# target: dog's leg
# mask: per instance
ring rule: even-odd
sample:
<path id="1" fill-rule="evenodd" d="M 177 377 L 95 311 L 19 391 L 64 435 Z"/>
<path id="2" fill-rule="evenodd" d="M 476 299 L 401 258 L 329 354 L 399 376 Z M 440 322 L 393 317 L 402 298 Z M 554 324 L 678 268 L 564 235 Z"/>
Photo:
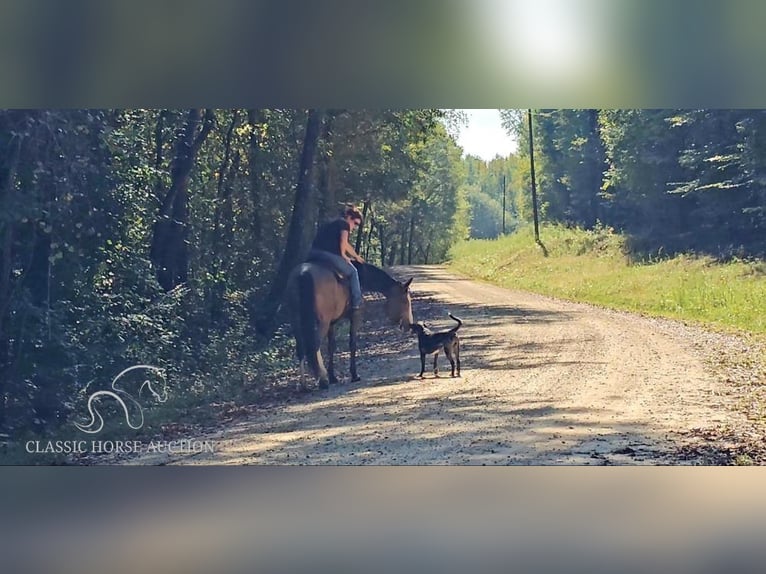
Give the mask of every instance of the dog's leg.
<path id="1" fill-rule="evenodd" d="M 459 339 L 456 339 L 455 344 L 455 357 L 457 365 L 457 376 L 460 377 L 461 375 L 460 351 L 460 343 Z"/>
<path id="2" fill-rule="evenodd" d="M 437 350 L 434 355 L 433 370 L 435 377 L 439 377 L 438 365 L 437 360 L 438 362 L 438 354 L 439 354 L 438 350 Z"/>
<path id="3" fill-rule="evenodd" d="M 455 377 L 455 361 L 453 355 L 453 348 L 452 343 L 448 343 L 448 344 L 444 346 L 444 350 L 447 357 L 450 363 L 451 369 L 451 377 Z"/>
<path id="4" fill-rule="evenodd" d="M 420 354 L 421 364 L 421 370 L 419 375 L 418 376 L 419 378 L 423 378 L 424 374 L 425 366 L 425 353 L 421 352 Z"/>

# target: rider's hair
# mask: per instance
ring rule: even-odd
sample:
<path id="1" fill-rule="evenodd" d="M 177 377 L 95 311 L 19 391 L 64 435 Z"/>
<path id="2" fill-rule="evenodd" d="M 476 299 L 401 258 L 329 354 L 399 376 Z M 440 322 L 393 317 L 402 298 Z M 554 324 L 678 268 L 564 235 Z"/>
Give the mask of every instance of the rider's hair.
<path id="1" fill-rule="evenodd" d="M 364 220 L 362 214 L 358 209 L 352 205 L 347 205 L 341 213 L 342 217 L 351 217 L 360 221 Z"/>

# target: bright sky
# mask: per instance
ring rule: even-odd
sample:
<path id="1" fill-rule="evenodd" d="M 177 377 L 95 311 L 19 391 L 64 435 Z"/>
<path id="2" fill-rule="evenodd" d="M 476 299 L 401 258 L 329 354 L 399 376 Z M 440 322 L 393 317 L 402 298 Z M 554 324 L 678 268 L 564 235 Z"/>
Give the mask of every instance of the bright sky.
<path id="1" fill-rule="evenodd" d="M 516 151 L 517 145 L 515 140 L 508 136 L 501 124 L 501 118 L 498 109 L 462 109 L 468 116 L 468 125 L 461 128 L 456 142 L 463 148 L 464 154 L 477 156 L 486 161 L 494 159 L 496 155 L 505 157 Z"/>

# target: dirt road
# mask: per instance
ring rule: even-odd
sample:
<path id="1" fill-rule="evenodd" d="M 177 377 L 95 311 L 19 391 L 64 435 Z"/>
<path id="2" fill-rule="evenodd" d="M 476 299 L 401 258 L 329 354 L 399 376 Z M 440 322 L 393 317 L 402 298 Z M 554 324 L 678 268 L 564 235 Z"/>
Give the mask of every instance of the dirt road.
<path id="1" fill-rule="evenodd" d="M 409 267 L 395 269 L 401 277 L 413 276 L 413 308 L 416 320 L 427 320 L 435 327 L 452 326 L 448 311 L 462 318 L 462 378 L 450 378 L 447 360 L 440 356 L 441 377 L 415 378 L 420 368 L 416 339 L 378 321 L 378 301 L 367 300 L 359 366 L 362 382 L 349 384 L 347 356 L 342 353 L 336 362 L 346 382 L 328 390 L 295 396 L 291 401 L 264 409 L 204 438 L 215 443 L 215 451 L 184 455 L 156 454 L 129 461 L 142 464 L 481 464 L 494 465 L 579 464 L 682 464 L 710 462 L 681 454 L 695 432 L 742 425 L 745 417 L 734 408 L 740 399 L 722 375 L 709 368 L 710 348 L 720 336 L 670 321 L 651 319 L 504 289 L 459 278 L 438 267 Z"/>

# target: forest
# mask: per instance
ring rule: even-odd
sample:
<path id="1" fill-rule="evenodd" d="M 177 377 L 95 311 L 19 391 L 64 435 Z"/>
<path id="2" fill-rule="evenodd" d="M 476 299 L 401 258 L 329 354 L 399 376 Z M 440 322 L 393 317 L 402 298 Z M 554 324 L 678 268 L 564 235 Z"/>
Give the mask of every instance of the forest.
<path id="1" fill-rule="evenodd" d="M 632 252 L 652 255 L 685 252 L 708 253 L 716 257 L 763 256 L 766 250 L 766 114 L 763 110 L 583 110 L 535 110 L 533 136 L 543 218 L 589 229 L 598 224 L 607 225 L 628 234 Z M 502 113 L 505 127 L 518 135 L 520 154 L 527 154 L 529 137 L 524 114 L 505 109 Z M 528 219 L 530 213 L 528 160 L 518 163 L 517 177 L 522 180 L 516 200 L 523 219 Z"/>
<path id="2" fill-rule="evenodd" d="M 458 110 L 244 109 L 195 109 L 0 110 L 0 436 L 19 431 L 45 433 L 69 421 L 91 390 L 105 387 L 116 373 L 129 365 L 150 364 L 166 369 L 174 398 L 188 406 L 232 397 L 233 389 L 256 386 L 290 361 L 290 342 L 279 306 L 289 272 L 304 257 L 318 223 L 334 217 L 347 202 L 360 206 L 366 217 L 353 241 L 358 252 L 378 266 L 445 262 L 452 244 L 472 238 L 492 239 L 532 220 L 527 110 L 500 110 L 504 127 L 519 141 L 517 154 L 488 161 L 463 154 L 454 137 L 464 120 Z M 603 224 L 628 234 L 634 253 L 660 257 L 678 252 L 707 253 L 721 258 L 762 257 L 766 251 L 766 115 L 762 110 L 576 110 L 532 110 L 534 155 L 541 219 L 589 229 Z"/>

